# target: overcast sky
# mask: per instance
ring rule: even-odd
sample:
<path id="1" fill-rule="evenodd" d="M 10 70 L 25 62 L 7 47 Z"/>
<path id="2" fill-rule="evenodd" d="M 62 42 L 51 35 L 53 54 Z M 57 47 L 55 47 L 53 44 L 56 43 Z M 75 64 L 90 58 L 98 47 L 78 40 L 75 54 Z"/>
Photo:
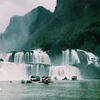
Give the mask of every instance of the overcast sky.
<path id="1" fill-rule="evenodd" d="M 37 7 L 38 6 L 43 6 L 53 12 L 55 8 L 56 4 L 56 0 L 0 0 L 0 32 L 3 32 L 7 26 L 11 17 L 14 15 L 23 15 L 27 13 L 32 10 L 32 9 Z"/>

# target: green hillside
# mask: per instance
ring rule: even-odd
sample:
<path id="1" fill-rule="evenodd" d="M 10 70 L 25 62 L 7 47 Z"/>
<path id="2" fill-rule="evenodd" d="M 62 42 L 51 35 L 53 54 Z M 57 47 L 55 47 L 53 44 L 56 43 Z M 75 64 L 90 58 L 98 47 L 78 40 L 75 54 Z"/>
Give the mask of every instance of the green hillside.
<path id="1" fill-rule="evenodd" d="M 100 5 L 100 1 L 98 0 L 57 0 L 57 4 L 54 12 L 52 13 L 44 8 L 43 7 L 39 7 L 33 10 L 27 14 L 23 16 L 16 16 L 11 18 L 9 26 L 6 28 L 5 35 L 1 36 L 5 39 L 9 40 L 8 44 L 12 44 L 8 46 L 16 45 L 16 48 L 12 48 L 8 51 L 19 50 L 34 49 L 38 48 L 42 48 L 43 50 L 50 51 L 50 54 L 53 55 L 60 54 L 62 50 L 71 49 L 81 49 L 92 52 L 95 54 L 100 55 L 100 50 L 99 52 L 100 44 L 100 38 L 99 40 L 100 34 Z M 10 42 L 10 41 L 14 39 L 13 45 L 12 43 L 10 43 Z M 23 39 L 24 41 L 21 40 Z M 3 48 L 5 47 L 0 47 Z"/>
<path id="2" fill-rule="evenodd" d="M 29 44 L 30 44 L 32 48 L 41 48 L 44 50 L 49 50 L 52 52 L 60 53 L 59 52 L 68 48 L 75 49 L 77 48 L 92 52 L 100 55 L 99 48 L 100 48 L 99 44 L 100 44 L 99 36 L 100 38 L 100 28 L 99 30 L 100 24 L 100 1 L 98 0 L 57 0 L 57 5 L 55 11 L 52 16 L 51 20 L 48 20 L 44 25 L 44 23 L 40 25 L 36 31 L 31 36 L 29 40 Z"/>

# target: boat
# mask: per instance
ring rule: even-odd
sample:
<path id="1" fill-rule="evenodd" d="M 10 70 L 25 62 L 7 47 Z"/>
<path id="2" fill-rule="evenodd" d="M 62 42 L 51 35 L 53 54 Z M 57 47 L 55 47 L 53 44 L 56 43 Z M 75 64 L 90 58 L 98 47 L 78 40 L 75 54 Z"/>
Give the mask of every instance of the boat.
<path id="1" fill-rule="evenodd" d="M 72 76 L 72 80 L 77 80 L 77 76 Z"/>
<path id="2" fill-rule="evenodd" d="M 42 83 L 47 84 L 52 83 L 51 77 L 47 76 L 43 76 L 41 79 L 41 80 L 40 82 L 40 77 L 38 76 L 31 76 L 30 80 L 24 81 L 26 80 L 22 80 L 21 82 L 22 84 L 27 83 L 33 83 L 34 81 L 36 82 L 39 81 L 37 82 Z"/>
<path id="3" fill-rule="evenodd" d="M 52 83 L 51 77 L 48 76 L 44 76 L 40 79 L 42 80 L 38 83 L 42 83 L 47 84 Z"/>
<path id="4" fill-rule="evenodd" d="M 31 76 L 30 80 L 33 81 L 40 81 L 40 77 L 38 76 Z"/>

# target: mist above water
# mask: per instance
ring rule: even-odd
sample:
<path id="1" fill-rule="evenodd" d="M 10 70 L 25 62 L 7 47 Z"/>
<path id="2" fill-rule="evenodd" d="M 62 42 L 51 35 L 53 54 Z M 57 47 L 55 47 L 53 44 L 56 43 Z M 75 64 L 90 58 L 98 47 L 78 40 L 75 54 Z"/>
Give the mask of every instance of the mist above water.
<path id="1" fill-rule="evenodd" d="M 30 31 L 30 24 L 34 22 L 36 20 L 38 13 L 37 7 L 36 9 L 35 9 L 23 16 L 15 16 L 11 17 L 9 24 L 4 32 L 5 33 L 0 34 L 0 51 L 7 52 L 16 51 L 23 50 L 23 49 L 28 41 L 30 34 L 29 35 Z"/>
<path id="2" fill-rule="evenodd" d="M 79 69 L 72 65 L 80 64 L 84 64 L 86 65 L 93 64 L 95 66 L 99 66 L 99 61 L 98 63 L 99 59 L 99 58 L 93 54 L 92 53 L 81 50 L 77 49 L 79 50 L 69 50 L 69 49 L 65 51 L 62 51 L 62 65 L 56 66 L 54 66 L 50 67 L 49 75 L 52 76 L 53 79 L 61 80 L 65 78 L 66 77 L 67 79 L 71 79 L 73 75 L 74 76 L 77 76 L 78 80 L 82 79 L 82 77 Z M 80 67 L 81 69 L 81 66 Z"/>
<path id="3" fill-rule="evenodd" d="M 58 66 L 54 66 L 50 67 L 49 74 L 51 77 L 52 75 L 52 79 L 56 80 L 54 79 L 59 80 L 61 80 L 65 78 L 65 77 L 70 80 L 71 80 L 72 76 L 77 76 L 77 79 L 80 80 L 82 79 L 82 75 L 81 77 L 79 69 L 73 66 L 69 65 L 62 65 Z"/>
<path id="4" fill-rule="evenodd" d="M 6 62 L 0 62 L 0 81 L 8 81 L 17 80 L 28 79 L 26 72 L 26 68 L 24 64 L 18 64 Z"/>
<path id="5" fill-rule="evenodd" d="M 88 64 L 92 64 L 96 65 L 100 64 L 98 62 L 98 57 L 97 57 L 91 53 L 83 51 L 84 50 L 67 50 L 62 52 L 62 65 L 60 65 L 56 66 L 52 65 L 49 55 L 45 52 L 40 49 L 36 50 L 31 50 L 23 52 L 19 52 L 9 53 L 5 55 L 6 54 L 2 54 L 2 56 L 4 60 L 4 62 L 0 62 L 0 80 L 14 80 L 29 79 L 32 75 L 43 76 L 48 76 L 48 75 L 52 77 L 52 79 L 62 80 L 63 79 L 66 77 L 67 79 L 71 79 L 73 75 L 74 76 L 77 76 L 78 80 L 81 80 L 82 78 L 81 74 L 79 69 L 72 65 L 77 64 L 84 63 L 88 65 Z"/>
<path id="6" fill-rule="evenodd" d="M 39 50 L 33 50 L 25 52 L 17 52 L 13 54 L 14 53 L 10 53 L 6 55 L 4 55 L 4 62 L 0 62 L 0 81 L 6 81 L 10 80 L 8 81 L 15 80 L 21 80 L 30 79 L 31 75 L 32 77 L 33 75 L 42 77 L 43 76 L 48 76 L 49 74 L 49 68 L 51 65 L 50 59 L 46 52 L 41 51 L 43 50 L 37 49 Z"/>

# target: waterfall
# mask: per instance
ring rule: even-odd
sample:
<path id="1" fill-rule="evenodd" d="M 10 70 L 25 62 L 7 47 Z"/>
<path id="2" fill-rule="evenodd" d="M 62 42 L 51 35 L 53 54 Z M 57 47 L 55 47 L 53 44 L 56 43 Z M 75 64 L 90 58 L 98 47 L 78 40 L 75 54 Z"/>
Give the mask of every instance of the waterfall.
<path id="1" fill-rule="evenodd" d="M 49 74 L 52 78 L 53 79 L 61 80 L 65 78 L 66 76 L 67 79 L 71 79 L 72 76 L 77 76 L 78 80 L 82 79 L 82 75 L 81 77 L 79 69 L 71 65 L 74 65 L 72 64 L 80 63 L 80 61 L 77 53 L 76 50 L 65 50 L 67 51 L 62 51 L 62 65 L 58 66 L 53 66 L 49 68 Z"/>
<path id="2" fill-rule="evenodd" d="M 63 51 L 62 54 L 62 60 L 63 58 L 62 63 L 64 65 L 69 64 L 73 64 L 80 63 L 80 62 L 77 52 L 74 50 L 65 50 L 67 51 Z"/>
<path id="3" fill-rule="evenodd" d="M 69 49 L 64 51 L 62 51 L 62 65 L 56 66 L 52 65 L 51 67 L 51 63 L 49 55 L 45 52 L 39 49 L 37 50 L 32 50 L 20 52 L 15 52 L 9 53 L 5 55 L 4 54 L 1 56 L 0 57 L 4 59 L 4 62 L 0 62 L 0 81 L 3 80 L 3 81 L 8 80 L 17 80 L 28 79 L 33 75 L 37 75 L 41 77 L 44 76 L 50 76 L 53 78 L 51 79 L 56 79 L 61 80 L 66 77 L 66 78 L 71 79 L 72 76 L 77 76 L 78 80 L 81 79 L 82 79 L 82 77 L 78 68 L 74 67 L 75 64 L 78 64 L 83 63 L 88 65 L 89 64 L 93 64 L 97 66 L 99 66 L 99 58 L 93 54 L 92 53 L 77 49 L 78 50 L 73 50 Z"/>
<path id="4" fill-rule="evenodd" d="M 66 77 L 66 78 L 71 80 L 72 75 L 73 76 L 77 76 L 77 79 L 80 80 L 82 79 L 82 75 L 81 77 L 79 69 L 75 67 L 70 65 L 65 65 L 67 66 L 60 65 L 62 66 L 54 66 L 50 67 L 49 75 L 52 76 L 52 79 L 62 80 L 63 79 Z"/>
<path id="5" fill-rule="evenodd" d="M 15 54 L 14 61 L 16 63 L 24 63 L 24 59 L 23 61 L 24 57 L 23 59 L 24 56 L 22 52 L 19 52 Z"/>
<path id="6" fill-rule="evenodd" d="M 8 62 L 0 62 L 0 81 L 7 81 L 18 80 L 27 79 L 28 78 L 26 74 L 26 69 L 25 65 L 21 64 L 17 64 Z"/>
<path id="7" fill-rule="evenodd" d="M 94 64 L 95 66 L 99 66 L 98 59 L 98 57 L 91 53 L 81 50 L 77 49 L 78 50 L 69 50 L 69 49 L 65 51 L 62 51 L 62 65 L 58 66 L 53 66 L 49 68 L 49 75 L 54 79 L 62 80 L 62 79 L 66 77 L 67 79 L 71 79 L 72 76 L 77 76 L 78 80 L 81 79 L 82 79 L 82 77 L 80 73 L 79 69 L 73 66 L 74 64 L 78 64 L 82 63 L 83 65 L 83 63 L 88 65 L 89 64 Z"/>
<path id="8" fill-rule="evenodd" d="M 39 50 L 34 50 L 22 52 L 16 52 L 7 54 L 6 58 L 5 56 L 5 61 L 10 61 L 11 62 L 18 63 L 31 64 L 29 63 L 34 64 L 44 64 L 51 65 L 51 62 L 49 57 L 46 52 L 41 51 L 43 50 L 37 49 Z"/>
<path id="9" fill-rule="evenodd" d="M 93 54 L 92 53 L 77 49 L 78 50 L 68 50 L 70 49 L 67 50 L 62 52 L 62 64 L 64 65 L 68 64 L 71 65 L 81 63 L 90 64 L 94 64 L 95 66 L 99 66 L 99 61 L 98 63 L 99 59 L 99 58 Z"/>
<path id="10" fill-rule="evenodd" d="M 99 58 L 93 54 L 92 53 L 81 50 L 78 49 L 77 52 L 78 56 L 80 60 L 80 63 L 93 64 L 96 66 L 99 66 Z"/>
<path id="11" fill-rule="evenodd" d="M 8 81 L 13 80 L 31 79 L 29 78 L 34 75 L 36 76 L 36 75 L 41 77 L 44 76 L 48 76 L 49 74 L 49 67 L 51 66 L 51 62 L 49 57 L 47 53 L 42 51 L 43 50 L 37 49 L 39 50 L 33 50 L 21 52 L 14 52 L 6 54 L 6 56 L 4 58 L 4 62 L 0 62 L 0 81 L 3 80 L 1 81 L 10 80 Z"/>

